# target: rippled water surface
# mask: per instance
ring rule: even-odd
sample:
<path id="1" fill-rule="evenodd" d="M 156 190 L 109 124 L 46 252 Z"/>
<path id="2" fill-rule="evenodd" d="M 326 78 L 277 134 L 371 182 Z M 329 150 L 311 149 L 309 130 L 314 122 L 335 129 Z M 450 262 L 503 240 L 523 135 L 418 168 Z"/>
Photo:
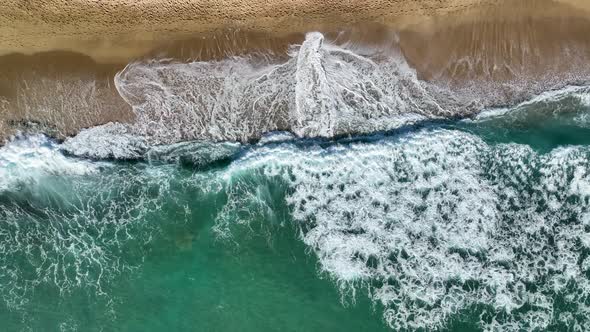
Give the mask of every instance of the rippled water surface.
<path id="1" fill-rule="evenodd" d="M 589 93 L 586 87 L 573 87 L 545 94 L 512 108 L 489 110 L 470 120 L 436 120 L 399 127 L 392 132 L 331 140 L 297 139 L 286 133 L 271 134 L 252 146 L 227 143 L 190 142 L 149 148 L 134 162 L 80 159 L 72 156 L 82 143 L 61 145 L 42 136 L 19 137 L 0 149 L 0 318 L 6 330 L 103 330 L 160 331 L 166 329 L 186 331 L 280 331 L 481 330 L 590 329 L 590 150 Z"/>

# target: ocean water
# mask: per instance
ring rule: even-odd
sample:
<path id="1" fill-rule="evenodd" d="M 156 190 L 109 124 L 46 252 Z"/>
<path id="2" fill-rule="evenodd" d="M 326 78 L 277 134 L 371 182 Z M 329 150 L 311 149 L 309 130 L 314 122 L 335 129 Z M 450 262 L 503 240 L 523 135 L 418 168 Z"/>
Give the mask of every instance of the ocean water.
<path id="1" fill-rule="evenodd" d="M 488 110 L 471 119 L 418 121 L 388 132 L 331 139 L 301 139 L 286 133 L 274 133 L 253 144 L 191 142 L 153 147 L 141 158 L 132 161 L 87 159 L 72 156 L 72 147 L 39 135 L 19 136 L 0 149 L 0 319 L 3 331 L 364 331 L 417 330 L 471 331 L 496 330 L 551 330 L 584 331 L 590 329 L 590 94 L 587 87 L 571 87 L 546 93 L 514 107 Z"/>

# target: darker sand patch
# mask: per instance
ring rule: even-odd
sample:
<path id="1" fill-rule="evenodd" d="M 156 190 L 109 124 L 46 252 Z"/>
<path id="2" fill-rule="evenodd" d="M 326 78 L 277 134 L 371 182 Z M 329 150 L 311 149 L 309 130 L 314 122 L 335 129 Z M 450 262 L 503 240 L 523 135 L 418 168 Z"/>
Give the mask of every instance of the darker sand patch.
<path id="1" fill-rule="evenodd" d="M 450 79 L 456 82 L 475 79 L 486 79 L 492 81 L 505 81 L 519 76 L 524 77 L 537 76 L 548 71 L 565 72 L 572 69 L 572 65 L 582 63 L 590 57 L 590 16 L 581 15 L 575 7 L 555 1 L 545 0 L 520 0 L 518 1 L 506 1 L 506 6 L 490 6 L 444 17 L 438 17 L 426 22 L 418 23 L 407 29 L 400 31 L 400 45 L 408 61 L 425 80 Z"/>
<path id="2" fill-rule="evenodd" d="M 69 52 L 49 52 L 30 56 L 19 54 L 13 54 L 0 57 L 0 137 L 7 137 L 15 132 L 32 130 L 45 132 L 54 137 L 61 138 L 76 134 L 80 129 L 113 121 L 120 122 L 132 121 L 134 117 L 131 109 L 117 93 L 113 80 L 115 74 L 123 66 L 98 64 L 89 57 Z"/>

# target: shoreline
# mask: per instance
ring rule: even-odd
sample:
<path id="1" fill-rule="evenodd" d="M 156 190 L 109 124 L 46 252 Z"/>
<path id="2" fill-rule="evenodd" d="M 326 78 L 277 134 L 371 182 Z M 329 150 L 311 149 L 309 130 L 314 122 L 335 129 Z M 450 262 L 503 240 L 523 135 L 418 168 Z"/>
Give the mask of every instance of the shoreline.
<path id="1" fill-rule="evenodd" d="M 101 2 L 91 0 L 49 1 L 43 4 L 28 5 L 17 0 L 3 4 L 0 19 L 0 55 L 15 52 L 26 54 L 58 50 L 66 50 L 87 55 L 99 62 L 128 62 L 131 58 L 139 57 L 167 41 L 176 41 L 191 38 L 207 37 L 224 30 L 241 30 L 283 36 L 293 33 L 330 29 L 367 22 L 384 23 L 395 29 L 403 28 L 423 19 L 473 7 L 498 3 L 498 0 L 454 0 L 442 5 L 437 1 L 430 0 L 412 1 L 396 1 L 389 4 L 377 1 L 296 0 L 252 1 L 227 0 L 221 1 L 183 0 L 112 0 Z"/>
<path id="2" fill-rule="evenodd" d="M 401 55 L 420 80 L 452 92 L 464 100 L 482 96 L 501 104 L 518 101 L 547 89 L 582 81 L 590 77 L 590 2 L 579 0 L 449 0 L 444 5 L 434 0 L 396 1 L 386 4 L 376 1 L 296 1 L 280 0 L 269 3 L 231 0 L 216 3 L 199 0 L 113 0 L 102 2 L 89 0 L 51 1 L 35 6 L 16 0 L 10 0 L 0 6 L 0 86 L 0 141 L 16 131 L 26 129 L 41 130 L 53 137 L 62 138 L 74 135 L 83 129 L 111 122 L 132 123 L 137 115 L 115 88 L 114 77 L 129 63 L 167 58 L 180 62 L 220 60 L 237 55 L 266 54 L 279 61 L 286 59 L 290 46 L 302 44 L 308 31 L 319 31 L 337 44 L 350 44 Z"/>

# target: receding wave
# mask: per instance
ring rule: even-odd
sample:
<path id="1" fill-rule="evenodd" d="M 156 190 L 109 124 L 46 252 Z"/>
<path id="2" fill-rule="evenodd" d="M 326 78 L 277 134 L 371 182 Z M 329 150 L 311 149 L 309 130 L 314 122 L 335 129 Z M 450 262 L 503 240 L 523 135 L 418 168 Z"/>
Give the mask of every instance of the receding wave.
<path id="1" fill-rule="evenodd" d="M 214 141 L 253 142 L 272 131 L 288 131 L 299 137 L 325 137 L 329 138 L 386 131 L 423 120 L 485 117 L 490 111 L 479 114 L 494 105 L 511 105 L 546 89 L 561 88 L 568 83 L 560 79 L 554 82 L 547 78 L 537 83 L 524 84 L 526 77 L 519 77 L 517 82 L 502 84 L 477 80 L 463 87 L 451 86 L 439 81 L 431 82 L 418 79 L 416 72 L 406 61 L 394 42 L 370 46 L 357 43 L 329 41 L 320 32 L 308 33 L 301 45 L 293 45 L 285 56 L 260 52 L 233 56 L 219 60 L 184 62 L 169 59 L 137 61 L 128 65 L 114 77 L 116 88 L 120 95 L 132 108 L 135 118 L 131 123 L 111 123 L 83 130 L 76 136 L 67 140 L 67 150 L 76 155 L 97 158 L 139 159 L 151 146 L 197 140 Z"/>
<path id="2" fill-rule="evenodd" d="M 452 89 L 422 81 L 396 51 L 327 41 L 321 33 L 309 33 L 301 45 L 295 45 L 284 58 L 255 54 L 212 61 L 183 63 L 172 60 L 146 60 L 130 64 L 116 75 L 116 90 L 133 109 L 135 119 L 127 123 L 110 123 L 88 128 L 61 143 L 40 134 L 17 136 L 0 149 L 0 301 L 9 311 L 22 314 L 22 322 L 41 324 L 33 314 L 41 296 L 47 295 L 59 309 L 70 298 L 88 298 L 98 303 L 93 312 L 114 321 L 124 298 L 116 295 L 121 279 L 140 276 L 147 261 L 158 256 L 158 247 L 169 242 L 180 251 L 192 246 L 193 230 L 175 235 L 170 226 L 210 218 L 216 238 L 222 245 L 239 244 L 241 231 L 252 232 L 254 224 L 293 225 L 300 240 L 318 261 L 318 274 L 329 276 L 344 302 L 353 302 L 366 293 L 390 328 L 397 330 L 441 330 L 469 319 L 475 328 L 485 330 L 590 330 L 590 121 L 590 89 L 586 86 L 572 86 L 546 92 L 518 105 L 489 109 L 485 97 L 454 93 Z M 65 313 L 58 321 L 64 326 L 84 326 L 79 317 Z"/>
<path id="3" fill-rule="evenodd" d="M 135 148 L 138 144 L 167 144 L 189 140 L 238 141 L 245 142 L 258 139 L 265 133 L 280 130 L 290 131 L 300 137 L 332 137 L 394 129 L 410 122 L 431 118 L 465 116 L 477 112 L 483 105 L 468 99 L 460 100 L 450 92 L 419 81 L 414 70 L 409 67 L 401 54 L 392 49 L 364 48 L 351 44 L 338 45 L 328 42 L 321 33 L 309 33 L 302 45 L 293 47 L 286 59 L 261 55 L 234 57 L 217 61 L 179 63 L 172 60 L 152 60 L 130 64 L 114 78 L 117 89 L 126 102 L 132 105 L 137 118 L 132 125 L 109 124 L 83 131 L 78 139 L 105 140 L 104 136 L 118 135 Z M 96 151 L 97 156 L 109 155 L 118 156 L 118 152 Z M 120 151 L 134 148 L 122 147 L 119 142 L 113 149 Z M 93 155 L 92 151 L 86 151 L 83 155 Z"/>

